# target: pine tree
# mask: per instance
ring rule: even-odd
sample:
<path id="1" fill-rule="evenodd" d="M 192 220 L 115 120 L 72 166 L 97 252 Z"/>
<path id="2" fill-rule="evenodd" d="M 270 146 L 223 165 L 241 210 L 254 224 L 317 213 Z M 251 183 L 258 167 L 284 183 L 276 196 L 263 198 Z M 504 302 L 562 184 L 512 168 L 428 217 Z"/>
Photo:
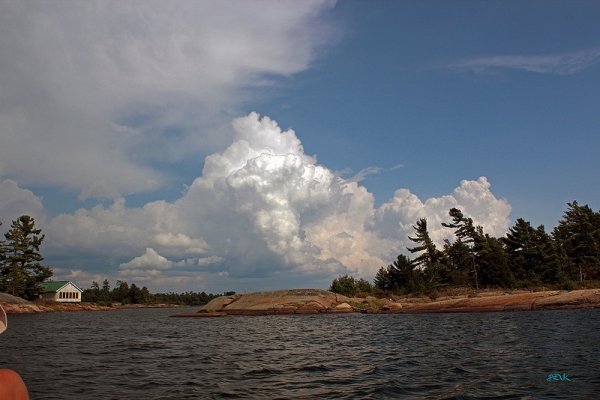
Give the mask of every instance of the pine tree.
<path id="1" fill-rule="evenodd" d="M 423 271 L 427 277 L 429 284 L 435 286 L 435 284 L 445 280 L 447 274 L 445 268 L 443 261 L 443 253 L 438 250 L 429 235 L 427 228 L 427 222 L 426 218 L 420 218 L 413 227 L 415 230 L 415 237 L 408 237 L 408 239 L 421 245 L 411 248 L 406 249 L 412 253 L 423 252 L 412 261 L 415 266 L 423 266 Z"/>
<path id="2" fill-rule="evenodd" d="M 500 240 L 486 234 L 483 241 L 481 242 L 477 257 L 477 261 L 479 268 L 479 278 L 481 284 L 504 287 L 512 287 L 514 284 L 514 280 L 508 264 L 508 256 Z"/>
<path id="3" fill-rule="evenodd" d="M 394 287 L 394 283 L 391 272 L 390 273 L 391 266 L 385 267 L 382 266 L 375 275 L 374 280 L 374 284 L 375 288 L 386 291 L 392 291 Z"/>
<path id="4" fill-rule="evenodd" d="M 40 264 L 43 258 L 39 251 L 45 235 L 40 235 L 42 229 L 35 229 L 34 218 L 24 215 L 12 222 L 11 229 L 5 235 L 6 241 L 3 245 L 3 260 L 0 281 L 0 289 L 17 296 L 33 300 L 43 292 L 39 284 L 54 275 L 51 269 Z"/>
<path id="5" fill-rule="evenodd" d="M 141 290 L 141 295 L 143 304 L 150 304 L 151 302 L 152 295 L 151 294 L 146 286 L 143 286 Z"/>
<path id="6" fill-rule="evenodd" d="M 332 281 L 329 291 L 346 296 L 350 297 L 354 297 L 359 291 L 358 287 L 357 287 L 355 278 L 346 274 L 347 275 L 340 276 Z"/>
<path id="7" fill-rule="evenodd" d="M 421 293 L 425 288 L 423 271 L 422 273 L 421 269 L 416 268 L 414 263 L 405 255 L 398 255 L 397 260 L 395 261 L 389 266 L 394 284 L 394 286 L 400 288 L 406 293 Z"/>
<path id="8" fill-rule="evenodd" d="M 117 280 L 116 286 L 111 292 L 111 297 L 112 301 L 119 302 L 123 304 L 127 304 L 130 303 L 128 293 L 129 295 L 129 286 L 127 282 L 119 280 Z"/>
<path id="9" fill-rule="evenodd" d="M 587 205 L 583 206 L 579 206 L 576 200 L 571 203 L 567 203 L 568 208 L 558 226 L 554 228 L 553 235 L 555 239 L 560 245 L 562 249 L 571 261 L 569 274 L 572 279 L 578 279 L 580 275 L 583 279 L 583 272 L 586 272 L 586 278 L 592 279 L 598 276 L 600 264 L 600 212 L 595 212 Z"/>
<path id="10" fill-rule="evenodd" d="M 129 299 L 130 304 L 139 304 L 143 303 L 142 292 L 140 288 L 134 283 L 132 283 L 129 289 L 128 295 Z"/>
<path id="11" fill-rule="evenodd" d="M 478 271 L 479 267 L 478 260 L 478 253 L 481 248 L 484 241 L 483 229 L 479 226 L 475 227 L 472 218 L 465 217 L 460 209 L 455 208 L 451 208 L 448 214 L 452 217 L 453 223 L 442 223 L 442 226 L 449 228 L 455 229 L 455 235 L 458 241 L 460 241 L 469 248 L 472 268 L 471 269 L 474 275 L 475 286 L 477 291 L 479 290 L 479 282 Z"/>
<path id="12" fill-rule="evenodd" d="M 447 263 L 452 276 L 453 284 L 463 286 L 468 284 L 470 271 L 473 269 L 473 265 L 471 252 L 471 248 L 460 239 L 455 240 L 452 244 L 449 240 L 445 239 L 444 242 L 444 249 L 443 251 L 446 257 Z"/>
<path id="13" fill-rule="evenodd" d="M 557 283 L 562 283 L 564 280 L 564 262 L 555 243 L 550 236 L 546 233 L 543 224 L 536 229 L 532 228 L 530 223 L 519 218 L 513 226 L 502 240 L 510 259 L 509 264 L 514 277 L 522 284 Z"/>
<path id="14" fill-rule="evenodd" d="M 111 301 L 113 299 L 111 298 L 110 285 L 108 279 L 104 279 L 103 283 L 102 288 L 99 292 L 99 300 L 104 302 L 106 303 Z"/>

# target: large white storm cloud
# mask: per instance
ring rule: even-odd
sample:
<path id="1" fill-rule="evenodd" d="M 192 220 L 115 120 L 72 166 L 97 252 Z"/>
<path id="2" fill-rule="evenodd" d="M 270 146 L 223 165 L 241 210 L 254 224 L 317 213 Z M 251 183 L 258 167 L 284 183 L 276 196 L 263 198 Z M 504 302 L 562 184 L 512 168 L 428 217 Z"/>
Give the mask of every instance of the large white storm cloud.
<path id="1" fill-rule="evenodd" d="M 292 129 L 282 131 L 275 121 L 254 113 L 233 121 L 235 139 L 224 151 L 207 156 L 201 176 L 195 179 L 178 200 L 150 202 L 140 208 L 128 208 L 124 199 L 118 199 L 109 207 L 97 206 L 52 218 L 45 227 L 53 254 L 85 254 L 92 259 L 119 260 L 120 268 L 113 268 L 117 278 L 137 277 L 158 284 L 225 279 L 233 283 L 236 279 L 277 277 L 282 286 L 294 286 L 294 281 L 285 277 L 298 276 L 322 281 L 344 273 L 371 278 L 380 266 L 387 265 L 400 252 L 405 253 L 416 220 L 423 217 L 428 219 L 431 234 L 438 244 L 452 236 L 451 230 L 442 227 L 440 222 L 449 221 L 448 210 L 452 207 L 460 208 L 491 235 L 503 235 L 508 228 L 511 208 L 507 201 L 494 197 L 486 177 L 473 181 L 464 180 L 451 194 L 422 201 L 407 189 L 399 189 L 389 201 L 376 208 L 374 196 L 356 181 L 342 179 L 305 152 L 301 142 Z"/>

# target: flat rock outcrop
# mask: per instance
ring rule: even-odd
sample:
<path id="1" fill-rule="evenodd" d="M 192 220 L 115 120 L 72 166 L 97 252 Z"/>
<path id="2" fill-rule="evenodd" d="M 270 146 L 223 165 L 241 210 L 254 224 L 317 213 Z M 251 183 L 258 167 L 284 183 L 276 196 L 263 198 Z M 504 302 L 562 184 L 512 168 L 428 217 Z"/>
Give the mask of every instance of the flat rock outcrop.
<path id="1" fill-rule="evenodd" d="M 600 289 L 591 289 L 589 290 L 536 292 L 483 297 L 478 297 L 421 303 L 414 303 L 406 304 L 400 309 L 388 312 L 406 313 L 451 312 L 481 312 L 504 311 L 550 310 L 571 309 L 600 308 Z"/>
<path id="2" fill-rule="evenodd" d="M 213 300 L 196 313 L 177 314 L 172 317 L 217 317 L 229 315 L 315 314 L 361 312 L 371 314 L 490 312 L 600 308 L 600 289 L 568 291 L 529 292 L 516 294 L 494 293 L 480 293 L 477 297 L 445 298 L 441 300 L 417 299 L 391 300 L 371 298 L 349 298 L 319 289 L 292 289 L 262 292 L 244 293 L 228 296 L 222 296 Z M 364 304 L 360 307 L 357 303 Z"/>
<path id="3" fill-rule="evenodd" d="M 35 304 L 29 301 L 4 293 L 0 293 L 0 304 L 3 308 L 7 314 L 25 314 L 38 313 L 48 311 L 43 308 L 45 307 L 40 308 Z"/>
<path id="4" fill-rule="evenodd" d="M 355 311 L 348 303 L 348 298 L 331 292 L 319 289 L 289 289 L 260 292 L 243 293 L 230 296 L 222 296 L 214 299 L 199 310 L 197 314 L 206 314 L 246 315 L 296 314 L 342 313 Z M 176 316 L 187 316 L 178 313 Z"/>

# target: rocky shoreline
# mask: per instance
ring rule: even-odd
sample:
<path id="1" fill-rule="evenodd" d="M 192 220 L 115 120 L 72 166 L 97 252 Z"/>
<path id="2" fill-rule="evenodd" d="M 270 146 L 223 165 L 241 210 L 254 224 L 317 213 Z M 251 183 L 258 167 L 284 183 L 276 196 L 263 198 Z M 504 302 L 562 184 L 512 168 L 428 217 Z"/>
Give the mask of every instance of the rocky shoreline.
<path id="1" fill-rule="evenodd" d="M 68 312 L 91 311 L 110 311 L 122 309 L 137 308 L 178 308 L 180 307 L 163 304 L 149 306 L 145 305 L 115 305 L 111 307 L 101 306 L 88 303 L 62 303 L 50 301 L 38 302 L 32 302 L 4 293 L 0 293 L 0 304 L 7 314 L 32 314 L 50 312 Z"/>
<path id="2" fill-rule="evenodd" d="M 554 310 L 600 308 L 600 289 L 561 291 L 502 293 L 504 292 L 480 293 L 475 296 L 463 295 L 434 300 L 420 298 L 416 299 L 378 299 L 373 297 L 361 298 L 350 298 L 319 289 L 292 289 L 264 292 L 244 293 L 216 298 L 195 313 L 183 313 L 172 315 L 172 317 L 223 317 L 229 315 L 247 315 L 316 314 L 333 314 L 358 312 L 372 314 L 439 313 L 488 312 L 513 311 Z"/>
<path id="3" fill-rule="evenodd" d="M 352 313 L 358 312 L 372 314 L 445 313 L 521 311 L 579 309 L 600 308 L 600 289 L 564 291 L 548 291 L 540 292 L 518 291 L 513 293 L 497 292 L 483 292 L 476 295 L 464 294 L 436 299 L 420 298 L 379 299 L 374 297 L 360 298 L 351 298 L 319 289 L 291 289 L 274 291 L 242 293 L 230 296 L 222 296 L 214 299 L 195 313 L 183 313 L 172 315 L 172 317 L 223 317 L 229 315 L 246 315 L 329 314 Z M 87 303 L 69 304 L 53 302 L 35 303 L 0 292 L 0 304 L 7 314 L 29 314 L 49 312 L 106 311 L 128 308 L 176 308 L 168 305 L 115 305 L 111 307 L 99 306 Z"/>

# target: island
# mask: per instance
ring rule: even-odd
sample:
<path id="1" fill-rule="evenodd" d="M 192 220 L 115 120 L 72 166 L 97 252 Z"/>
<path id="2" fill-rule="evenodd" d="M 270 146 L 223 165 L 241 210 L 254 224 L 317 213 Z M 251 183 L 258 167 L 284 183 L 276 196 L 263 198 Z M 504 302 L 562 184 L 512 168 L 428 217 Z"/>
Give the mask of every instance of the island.
<path id="1" fill-rule="evenodd" d="M 600 289 L 532 292 L 528 291 L 502 292 L 485 292 L 474 294 L 445 297 L 434 299 L 422 298 L 380 299 L 369 296 L 365 298 L 351 298 L 320 289 L 290 289 L 270 291 L 243 293 L 215 298 L 195 313 L 183 313 L 172 315 L 172 317 L 222 317 L 230 315 L 244 315 L 248 316 L 263 315 L 302 314 L 332 314 L 360 312 L 370 314 L 432 313 L 485 312 L 551 310 L 600 308 Z"/>

